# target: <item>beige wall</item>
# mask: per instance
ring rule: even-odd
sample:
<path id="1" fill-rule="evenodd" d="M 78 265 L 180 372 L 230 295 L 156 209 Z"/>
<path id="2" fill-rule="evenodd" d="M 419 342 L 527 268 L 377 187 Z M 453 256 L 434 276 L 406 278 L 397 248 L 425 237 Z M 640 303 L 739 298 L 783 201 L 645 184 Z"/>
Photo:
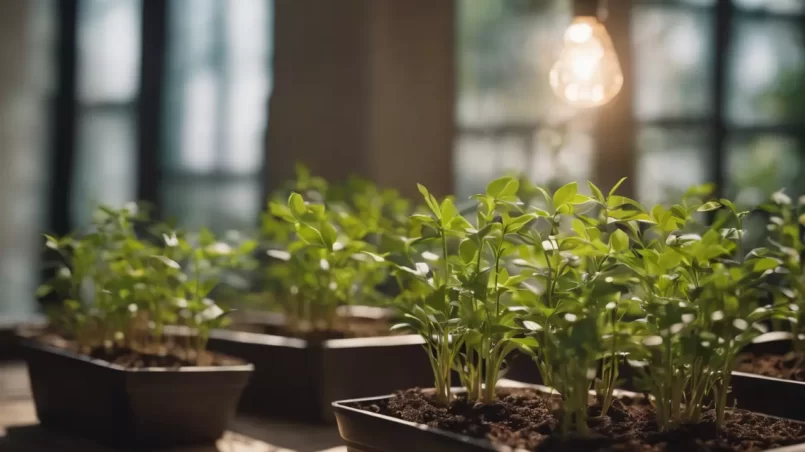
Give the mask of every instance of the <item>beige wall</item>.
<path id="1" fill-rule="evenodd" d="M 394 187 L 411 196 L 416 195 L 416 182 L 423 183 L 440 195 L 452 191 L 452 147 L 454 131 L 454 0 L 343 0 L 328 2 L 316 0 L 277 0 L 275 4 L 275 44 L 274 79 L 267 144 L 267 188 L 272 188 L 291 176 L 294 162 L 304 162 L 316 173 L 335 180 L 354 174 L 370 177 L 382 185 Z"/>

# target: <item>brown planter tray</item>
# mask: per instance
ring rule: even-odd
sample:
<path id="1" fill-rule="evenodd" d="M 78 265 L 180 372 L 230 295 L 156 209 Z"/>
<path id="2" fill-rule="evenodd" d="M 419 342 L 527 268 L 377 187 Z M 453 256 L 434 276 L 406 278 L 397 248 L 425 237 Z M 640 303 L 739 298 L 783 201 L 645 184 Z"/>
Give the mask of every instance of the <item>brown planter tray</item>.
<path id="1" fill-rule="evenodd" d="M 734 371 L 732 378 L 732 394 L 740 406 L 752 411 L 798 420 L 805 421 L 805 382 Z M 761 335 L 745 348 L 744 352 L 760 354 L 785 354 L 792 350 L 791 334 L 784 332 L 772 332 Z"/>
<path id="2" fill-rule="evenodd" d="M 108 362 L 94 359 L 38 342 L 34 339 L 23 339 L 21 343 L 27 363 L 37 416 L 44 427 L 79 434 L 103 443 L 131 449 L 151 450 L 158 448 L 181 445 L 214 443 L 222 434 L 235 413 L 238 400 L 252 373 L 254 367 L 249 364 L 231 366 L 127 369 Z"/>
<path id="3" fill-rule="evenodd" d="M 347 452 L 485 452 L 502 450 L 487 441 L 466 436 L 376 413 L 349 406 L 354 404 L 377 401 L 393 397 L 392 395 L 372 397 L 334 402 L 332 406 L 338 423 L 339 431 L 347 447 Z M 544 386 L 513 382 L 503 380 L 501 386 L 528 387 L 546 392 L 550 390 Z M 767 452 L 805 452 L 805 443 L 774 449 Z M 460 388 L 453 392 L 463 392 Z M 623 392 L 629 395 L 637 395 L 633 393 Z"/>
<path id="4" fill-rule="evenodd" d="M 244 413 L 316 423 L 334 421 L 331 404 L 335 400 L 363 397 L 391 392 L 408 387 L 429 387 L 433 385 L 432 371 L 421 338 L 417 335 L 338 339 L 310 342 L 302 339 L 266 334 L 249 333 L 226 330 L 214 330 L 211 335 L 208 348 L 213 351 L 243 359 L 254 364 L 255 372 L 241 399 L 239 410 Z"/>

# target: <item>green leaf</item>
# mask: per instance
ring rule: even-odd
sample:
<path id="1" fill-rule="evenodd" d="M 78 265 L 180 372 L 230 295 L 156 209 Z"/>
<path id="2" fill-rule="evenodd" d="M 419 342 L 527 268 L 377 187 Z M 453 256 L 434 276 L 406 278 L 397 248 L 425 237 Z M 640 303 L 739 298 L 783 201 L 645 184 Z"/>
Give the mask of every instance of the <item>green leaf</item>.
<path id="1" fill-rule="evenodd" d="M 685 198 L 696 197 L 705 197 L 710 195 L 714 192 L 715 188 L 715 184 L 711 183 L 704 183 L 706 184 L 695 185 L 688 188 L 684 195 Z"/>
<path id="2" fill-rule="evenodd" d="M 488 184 L 486 190 L 486 195 L 496 198 L 502 198 L 507 196 L 511 196 L 516 194 L 519 187 L 519 182 L 517 179 L 507 176 L 505 176 L 492 181 Z"/>
<path id="3" fill-rule="evenodd" d="M 459 247 L 459 253 L 461 258 L 464 263 L 468 264 L 473 261 L 477 251 L 477 247 L 473 240 L 469 239 L 464 239 L 461 243 Z"/>
<path id="4" fill-rule="evenodd" d="M 798 220 L 800 224 L 805 226 L 805 214 L 803 214 L 799 216 Z"/>
<path id="5" fill-rule="evenodd" d="M 507 232 L 514 233 L 518 231 L 523 227 L 533 220 L 538 216 L 535 214 L 524 214 L 517 217 L 513 218 L 506 224 L 505 228 Z"/>
<path id="6" fill-rule="evenodd" d="M 247 240 L 240 244 L 238 248 L 238 253 L 242 255 L 247 255 L 254 251 L 258 245 L 255 240 Z"/>
<path id="7" fill-rule="evenodd" d="M 682 256 L 671 248 L 666 248 L 662 253 L 659 258 L 658 264 L 663 271 L 672 269 L 681 263 Z"/>
<path id="8" fill-rule="evenodd" d="M 362 251 L 361 253 L 369 256 L 376 262 L 385 262 L 386 260 L 384 257 L 378 254 L 367 251 Z"/>
<path id="9" fill-rule="evenodd" d="M 281 218 L 286 221 L 292 223 L 296 221 L 296 219 L 293 215 L 289 207 L 279 203 L 269 203 L 269 211 L 271 215 L 277 217 Z"/>
<path id="10" fill-rule="evenodd" d="M 425 223 L 433 223 L 434 221 L 433 217 L 429 215 L 418 214 L 414 214 L 409 217 L 413 220 L 419 221 Z"/>
<path id="11" fill-rule="evenodd" d="M 617 229 L 610 236 L 610 244 L 613 250 L 618 251 L 623 251 L 629 248 L 629 239 L 627 235 L 623 230 Z"/>
<path id="12" fill-rule="evenodd" d="M 587 181 L 588 185 L 596 200 L 598 200 L 600 203 L 605 204 L 605 199 L 603 194 L 599 188 L 592 182 L 591 181 Z"/>
<path id="13" fill-rule="evenodd" d="M 295 192 L 289 196 L 288 205 L 290 210 L 294 217 L 299 218 L 303 216 L 306 212 L 306 206 L 304 201 L 301 195 Z"/>
<path id="14" fill-rule="evenodd" d="M 423 196 L 426 203 L 431 210 L 435 215 L 436 217 L 440 219 L 442 215 L 438 204 L 433 196 L 429 192 L 426 187 L 420 184 L 417 184 L 418 189 Z"/>
<path id="15" fill-rule="evenodd" d="M 702 205 L 697 208 L 697 211 L 702 212 L 704 212 L 716 210 L 720 208 L 721 206 L 720 202 L 714 201 L 710 201 Z"/>
<path id="16" fill-rule="evenodd" d="M 170 268 L 177 269 L 177 270 L 181 268 L 180 264 L 173 260 L 165 256 L 157 255 L 152 255 L 151 257 L 158 260 Z"/>
<path id="17" fill-rule="evenodd" d="M 36 289 L 35 293 L 35 297 L 37 298 L 41 298 L 46 296 L 52 292 L 53 292 L 53 288 L 50 285 L 46 284 L 42 284 Z"/>
<path id="18" fill-rule="evenodd" d="M 725 198 L 723 198 L 718 201 L 722 204 L 722 205 L 727 207 L 733 214 L 737 214 L 737 208 L 734 203 L 729 200 Z"/>
<path id="19" fill-rule="evenodd" d="M 761 272 L 772 269 L 775 269 L 781 265 L 781 262 L 777 259 L 770 257 L 765 257 L 755 261 L 753 268 L 754 272 Z"/>
<path id="20" fill-rule="evenodd" d="M 584 195 L 580 194 L 575 194 L 569 201 L 569 203 L 574 204 L 582 204 L 590 201 L 594 199 Z"/>
<path id="21" fill-rule="evenodd" d="M 615 184 L 609 192 L 609 196 L 611 197 L 627 178 L 628 177 L 623 177 Z"/>
<path id="22" fill-rule="evenodd" d="M 459 215 L 458 209 L 455 206 L 453 202 L 450 198 L 445 198 L 442 202 L 440 207 L 441 215 L 441 219 L 443 224 L 448 224 L 454 218 Z"/>
<path id="23" fill-rule="evenodd" d="M 572 228 L 577 235 L 583 238 L 588 238 L 588 234 L 585 226 L 583 222 L 578 218 L 574 218 L 571 224 Z"/>
<path id="24" fill-rule="evenodd" d="M 560 205 L 565 204 L 575 197 L 578 191 L 578 187 L 576 182 L 571 182 L 558 189 L 555 193 L 553 197 L 553 203 L 555 208 L 558 208 Z"/>
<path id="25" fill-rule="evenodd" d="M 337 240 L 337 232 L 333 225 L 329 223 L 323 223 L 320 231 L 324 244 L 329 250 L 333 250 L 333 246 Z"/>
<path id="26" fill-rule="evenodd" d="M 311 226 L 307 224 L 301 223 L 295 224 L 297 234 L 302 241 L 310 245 L 319 246 L 326 246 L 321 234 L 318 230 Z"/>

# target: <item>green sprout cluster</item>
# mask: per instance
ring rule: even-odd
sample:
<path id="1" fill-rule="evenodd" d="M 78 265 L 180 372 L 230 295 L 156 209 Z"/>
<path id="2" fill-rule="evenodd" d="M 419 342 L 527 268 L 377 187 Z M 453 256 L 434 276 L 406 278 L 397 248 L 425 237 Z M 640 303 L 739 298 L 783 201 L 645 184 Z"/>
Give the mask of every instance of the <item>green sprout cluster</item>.
<path id="1" fill-rule="evenodd" d="M 676 205 L 647 208 L 634 200 L 616 194 L 619 183 L 606 195 L 590 182 L 584 195 L 573 182 L 551 193 L 539 187 L 527 187 L 528 203 L 517 195 L 525 193 L 518 179 L 506 177 L 491 181 L 485 192 L 472 197 L 476 205 L 474 216 L 460 216 L 452 198 L 437 199 L 420 185 L 429 213 L 411 215 L 410 235 L 396 237 L 395 246 L 374 257 L 391 265 L 403 291 L 397 301 L 403 320 L 393 328 L 417 332 L 423 337 L 433 371 L 437 402 L 448 404 L 452 399 L 451 374 L 457 372 L 470 400 L 489 403 L 496 398 L 495 387 L 509 355 L 516 350 L 532 356 L 545 383 L 561 394 L 564 432 L 587 433 L 588 400 L 594 390 L 604 416 L 611 407 L 623 364 L 633 366 L 640 388 L 651 394 L 660 428 L 665 430 L 699 420 L 712 399 L 719 427 L 723 423 L 732 370 L 740 349 L 764 332 L 770 320 L 787 316 L 797 325 L 794 315 L 804 279 L 799 264 L 801 211 L 783 202 L 772 202 L 765 208 L 774 214 L 770 223 L 782 237 L 769 238 L 769 246 L 744 250 L 744 220 L 748 216 L 727 199 L 710 200 L 711 186 L 692 187 Z"/>
<path id="2" fill-rule="evenodd" d="M 202 230 L 190 237 L 163 224 L 154 224 L 135 203 L 118 210 L 102 207 L 96 210 L 89 232 L 59 238 L 46 235 L 46 246 L 54 255 L 55 275 L 38 289 L 37 295 L 41 297 L 54 293 L 63 300 L 62 307 L 51 312 L 51 322 L 66 336 L 75 340 L 82 352 L 88 353 L 99 348 L 112 349 L 117 347 L 157 354 L 167 354 L 165 327 L 171 325 L 187 326 L 194 334 L 186 335 L 184 346 L 186 357 L 200 363 L 211 329 L 221 326 L 227 312 L 213 300 L 213 290 L 221 283 L 226 271 L 242 267 L 257 244 L 251 240 L 235 244 L 219 241 L 210 231 Z"/>
<path id="3" fill-rule="evenodd" d="M 389 237 L 406 232 L 410 204 L 394 190 L 380 189 L 368 180 L 352 178 L 340 185 L 331 185 L 321 178 L 312 176 L 306 168 L 298 165 L 296 181 L 272 197 L 262 221 L 263 239 L 272 243 L 266 254 L 272 259 L 266 266 L 266 284 L 274 301 L 272 307 L 286 315 L 286 327 L 292 332 L 333 331 L 339 322 L 338 307 L 351 305 L 386 306 L 391 303 L 391 297 L 381 289 L 389 277 L 389 268 L 383 260 L 373 256 Z"/>

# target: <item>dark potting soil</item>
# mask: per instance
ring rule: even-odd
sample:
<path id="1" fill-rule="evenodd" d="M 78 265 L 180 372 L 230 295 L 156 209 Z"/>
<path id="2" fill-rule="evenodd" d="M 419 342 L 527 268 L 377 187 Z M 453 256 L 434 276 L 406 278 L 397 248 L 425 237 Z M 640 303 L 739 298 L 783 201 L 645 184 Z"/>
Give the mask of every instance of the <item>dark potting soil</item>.
<path id="1" fill-rule="evenodd" d="M 667 451 L 715 451 L 722 452 L 745 451 L 760 451 L 805 442 L 805 423 L 780 419 L 740 410 L 732 410 L 727 413 L 723 431 L 717 433 L 715 427 L 715 413 L 711 411 L 705 414 L 701 423 L 684 426 L 669 432 L 659 432 L 653 409 L 644 397 L 624 397 L 618 398 L 606 416 L 600 416 L 600 407 L 592 402 L 588 410 L 590 435 L 586 437 L 571 435 L 559 438 L 560 423 L 556 407 L 556 399 L 533 390 L 515 389 L 499 391 L 499 400 L 490 404 L 468 402 L 466 398 L 458 398 L 446 408 L 434 404 L 432 395 L 416 388 L 395 394 L 391 399 L 355 404 L 358 408 L 476 438 L 486 438 L 495 445 L 539 451 L 638 451 L 642 452 Z"/>
<path id="2" fill-rule="evenodd" d="M 764 376 L 801 381 L 805 381 L 805 366 L 799 365 L 798 357 L 792 352 L 783 355 L 777 354 L 758 354 L 746 353 L 739 356 L 735 370 L 743 372 L 758 374 Z"/>
<path id="3" fill-rule="evenodd" d="M 235 359 L 203 350 L 199 359 L 194 358 L 194 351 L 188 356 L 185 351 L 175 348 L 163 355 L 151 353 L 146 353 L 128 348 L 115 347 L 110 349 L 99 347 L 93 349 L 90 355 L 92 358 L 99 359 L 127 368 L 135 369 L 152 367 L 171 368 L 203 366 L 224 366 L 239 365 L 243 363 Z"/>
<path id="4" fill-rule="evenodd" d="M 78 354 L 101 360 L 130 369 L 139 369 L 156 367 L 174 369 L 182 367 L 211 366 L 226 366 L 241 365 L 245 363 L 235 358 L 207 351 L 202 351 L 201 356 L 197 357 L 194 350 L 188 352 L 187 348 L 170 341 L 160 350 L 136 350 L 126 347 L 122 347 L 115 345 L 109 348 L 103 347 L 95 347 L 88 353 L 79 349 L 78 345 L 73 341 L 67 340 L 55 335 L 48 334 L 37 338 L 42 343 L 71 351 Z"/>

